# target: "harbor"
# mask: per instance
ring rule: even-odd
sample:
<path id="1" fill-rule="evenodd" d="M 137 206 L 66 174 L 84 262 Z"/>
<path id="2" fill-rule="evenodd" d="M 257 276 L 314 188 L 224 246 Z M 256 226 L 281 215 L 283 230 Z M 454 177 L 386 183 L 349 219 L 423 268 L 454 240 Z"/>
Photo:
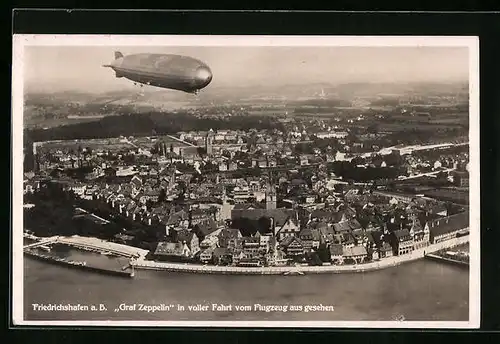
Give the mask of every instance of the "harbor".
<path id="1" fill-rule="evenodd" d="M 307 265 L 258 267 L 221 266 L 185 263 L 167 262 L 161 262 L 145 259 L 148 251 L 130 246 L 118 244 L 94 238 L 76 236 L 68 237 L 51 237 L 37 240 L 24 246 L 24 252 L 29 256 L 47 261 L 96 272 L 113 275 L 134 277 L 134 269 L 153 270 L 188 273 L 234 275 L 282 275 L 286 276 L 311 274 L 340 273 L 355 273 L 372 271 L 392 267 L 424 258 L 468 267 L 468 261 L 458 260 L 459 254 L 454 255 L 449 252 L 456 252 L 452 248 L 467 244 L 470 236 L 466 235 L 430 245 L 401 256 L 395 256 L 360 264 L 311 266 Z M 118 267 L 108 268 L 97 267 L 86 264 L 77 264 L 57 258 L 53 255 L 43 253 L 39 251 L 49 252 L 53 246 L 64 246 L 110 258 L 119 257 L 127 260 Z"/>
<path id="2" fill-rule="evenodd" d="M 134 277 L 134 273 L 133 266 L 130 271 L 120 270 L 114 270 L 102 268 L 96 266 L 88 265 L 86 261 L 77 261 L 69 260 L 55 256 L 46 254 L 39 253 L 34 250 L 25 250 L 25 254 L 31 258 L 47 262 L 52 264 L 64 266 L 69 268 L 73 268 L 98 273 L 114 276 L 133 278 Z"/>
<path id="3" fill-rule="evenodd" d="M 29 258 L 42 261 L 53 264 L 86 271 L 114 276 L 131 278 L 135 276 L 134 267 L 130 265 L 130 259 L 143 257 L 148 251 L 132 247 L 113 243 L 94 238 L 81 237 L 77 236 L 67 237 L 62 237 L 58 236 L 45 238 L 39 238 L 26 232 L 24 238 L 25 242 L 24 249 L 24 254 Z M 73 253 L 71 255 L 67 254 L 70 249 Z"/>

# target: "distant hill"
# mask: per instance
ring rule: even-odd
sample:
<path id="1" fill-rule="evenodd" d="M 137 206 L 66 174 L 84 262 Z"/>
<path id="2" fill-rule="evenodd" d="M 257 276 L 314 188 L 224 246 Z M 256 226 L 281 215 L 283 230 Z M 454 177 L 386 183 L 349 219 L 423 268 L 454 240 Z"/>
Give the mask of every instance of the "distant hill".
<path id="1" fill-rule="evenodd" d="M 420 92 L 443 93 L 468 92 L 468 83 L 386 83 L 356 82 L 339 84 L 327 83 L 287 84 L 278 86 L 264 85 L 235 85 L 231 87 L 215 87 L 209 86 L 201 91 L 198 98 L 202 100 L 218 99 L 224 97 L 230 99 L 263 95 L 269 95 L 284 96 L 288 98 L 299 97 L 312 97 L 321 92 L 328 94 L 338 93 L 345 96 L 360 95 L 376 95 L 381 93 L 392 94 L 399 94 L 407 92 Z M 197 98 L 191 94 L 146 86 L 142 88 L 135 87 L 99 93 L 87 92 L 72 90 L 61 92 L 26 91 L 25 101 L 40 101 L 50 99 L 56 101 L 64 101 L 91 102 L 103 101 L 115 98 L 131 99 L 141 93 L 144 100 L 189 101 Z"/>
<path id="2" fill-rule="evenodd" d="M 281 124 L 277 122 L 270 116 L 264 117 L 256 116 L 236 117 L 232 117 L 225 120 L 205 118 L 198 118 L 186 113 L 174 113 L 149 112 L 147 113 L 105 117 L 97 121 L 62 126 L 46 129 L 48 130 L 38 129 L 26 130 L 27 140 L 36 141 L 80 139 L 116 137 L 122 136 L 140 136 L 160 134 L 173 134 L 180 131 L 187 131 L 196 130 L 200 131 L 207 130 L 211 128 L 215 130 L 222 129 L 227 129 L 240 130 L 281 128 Z"/>

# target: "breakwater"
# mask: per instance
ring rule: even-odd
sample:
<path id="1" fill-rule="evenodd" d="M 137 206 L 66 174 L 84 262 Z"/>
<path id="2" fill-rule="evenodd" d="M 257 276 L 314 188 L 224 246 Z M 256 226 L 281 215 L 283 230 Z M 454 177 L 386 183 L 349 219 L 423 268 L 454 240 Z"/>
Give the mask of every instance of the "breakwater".
<path id="1" fill-rule="evenodd" d="M 119 244 L 95 238 L 89 237 L 84 237 L 75 235 L 70 237 L 63 237 L 61 236 L 57 237 L 57 243 L 63 244 L 77 248 L 82 249 L 91 250 L 102 252 L 108 252 L 120 256 L 132 258 L 130 257 L 144 257 L 149 251 L 138 248 L 126 245 Z"/>
<path id="2" fill-rule="evenodd" d="M 132 258 L 142 258 L 146 256 L 149 251 L 135 247 L 130 246 L 107 241 L 92 237 L 86 237 L 75 235 L 69 237 L 67 236 L 56 236 L 45 238 L 41 238 L 31 235 L 32 236 L 25 234 L 24 237 L 34 241 L 33 243 L 23 246 L 25 250 L 30 248 L 39 246 L 45 244 L 61 244 L 73 247 L 90 252 L 104 252 L 123 257 Z"/>
<path id="3" fill-rule="evenodd" d="M 427 255 L 444 249 L 448 249 L 469 242 L 469 236 L 467 235 L 427 246 L 404 255 L 385 258 L 375 261 L 361 264 L 349 265 L 307 266 L 277 267 L 245 267 L 219 266 L 181 263 L 161 262 L 139 259 L 131 261 L 131 265 L 138 269 L 155 270 L 192 273 L 215 274 L 254 275 L 279 275 L 302 274 L 322 274 L 367 272 L 396 266 L 423 258 Z"/>
<path id="4" fill-rule="evenodd" d="M 64 259 L 49 255 L 42 254 L 32 250 L 25 250 L 24 254 L 33 259 L 44 261 L 52 264 L 83 270 L 109 275 L 122 277 L 126 277 L 131 278 L 135 276 L 133 271 L 126 271 L 114 270 L 106 269 L 88 265 L 84 262 L 78 262 Z"/>

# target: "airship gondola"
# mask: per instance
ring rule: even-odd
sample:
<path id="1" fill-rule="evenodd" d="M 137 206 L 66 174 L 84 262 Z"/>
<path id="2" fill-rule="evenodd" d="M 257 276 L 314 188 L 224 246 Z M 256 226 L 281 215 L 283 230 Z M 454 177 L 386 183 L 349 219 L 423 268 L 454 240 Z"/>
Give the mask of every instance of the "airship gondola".
<path id="1" fill-rule="evenodd" d="M 115 60 L 110 63 L 102 66 L 113 69 L 117 78 L 125 78 L 140 84 L 181 91 L 196 94 L 202 89 L 206 87 L 212 80 L 212 72 L 208 65 L 197 59 L 187 56 L 168 54 L 151 54 L 145 53 L 128 55 L 124 56 L 121 52 L 115 51 Z"/>

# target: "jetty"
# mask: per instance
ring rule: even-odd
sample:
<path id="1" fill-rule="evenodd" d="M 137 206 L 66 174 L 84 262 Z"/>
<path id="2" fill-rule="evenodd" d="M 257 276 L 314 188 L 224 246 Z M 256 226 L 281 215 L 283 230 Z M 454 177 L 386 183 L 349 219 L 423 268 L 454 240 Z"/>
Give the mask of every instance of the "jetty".
<path id="1" fill-rule="evenodd" d="M 111 256 L 125 257 L 129 259 L 143 259 L 149 251 L 134 247 L 115 243 L 90 237 L 73 236 L 69 237 L 59 236 L 48 237 L 43 239 L 25 232 L 24 237 L 31 240 L 35 240 L 35 242 L 23 246 L 24 254 L 34 259 L 41 260 L 49 263 L 110 275 L 125 277 L 134 277 L 135 274 L 133 265 L 129 264 L 118 270 L 107 269 L 89 265 L 85 262 L 77 262 L 61 258 L 54 255 L 41 253 L 39 249 L 49 252 L 51 245 L 60 244 L 76 248 L 81 250 L 105 254 Z"/>
<path id="2" fill-rule="evenodd" d="M 427 254 L 426 257 L 427 259 L 435 261 L 440 262 L 446 263 L 463 267 L 468 268 L 469 266 L 469 262 L 467 261 L 462 260 L 437 254 Z"/>
<path id="3" fill-rule="evenodd" d="M 58 241 L 58 237 L 51 237 L 49 238 L 40 240 L 37 238 L 35 239 L 31 238 L 29 239 L 35 240 L 39 240 L 30 244 L 24 245 L 23 249 L 25 250 L 30 249 L 36 248 L 42 246 L 48 246 L 48 245 L 56 243 Z"/>
<path id="4" fill-rule="evenodd" d="M 111 242 L 91 237 L 86 237 L 76 235 L 72 236 L 55 236 L 42 239 L 39 238 L 33 239 L 38 241 L 23 246 L 24 250 L 32 249 L 41 246 L 45 245 L 62 244 L 84 250 L 94 252 L 105 253 L 109 255 L 113 255 L 130 258 L 131 259 L 136 259 L 145 257 L 150 251 L 134 247 Z"/>
<path id="5" fill-rule="evenodd" d="M 32 258 L 53 264 L 62 266 L 70 268 L 74 268 L 103 274 L 121 277 L 126 277 L 130 278 L 134 277 L 134 271 L 133 266 L 131 271 L 117 270 L 106 269 L 94 266 L 89 265 L 88 266 L 86 262 L 74 261 L 52 255 L 43 254 L 35 251 L 36 250 L 25 250 L 24 253 L 25 254 Z"/>

